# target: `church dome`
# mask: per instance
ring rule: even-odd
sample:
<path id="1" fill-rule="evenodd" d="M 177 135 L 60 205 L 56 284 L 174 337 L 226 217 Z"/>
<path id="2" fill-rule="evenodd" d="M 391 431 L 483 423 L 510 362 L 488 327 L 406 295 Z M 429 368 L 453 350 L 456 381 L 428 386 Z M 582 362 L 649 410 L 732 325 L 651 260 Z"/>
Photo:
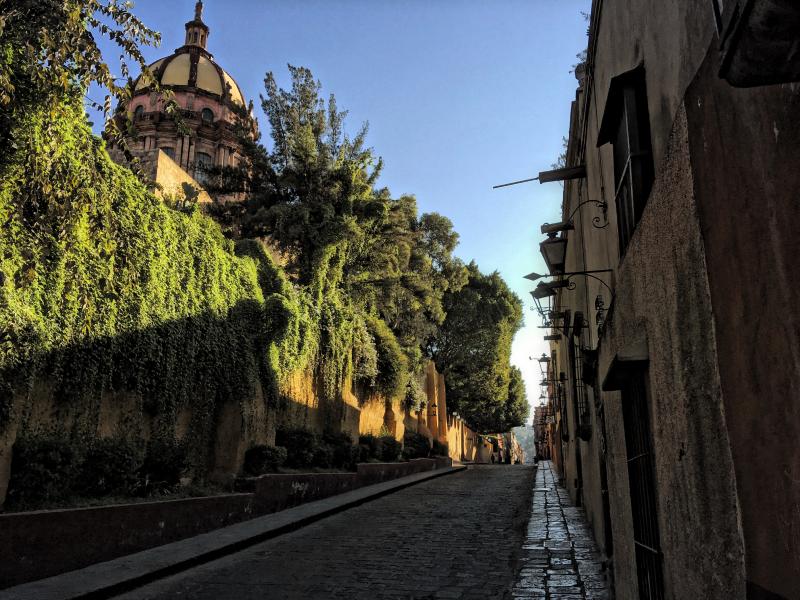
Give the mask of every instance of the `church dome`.
<path id="1" fill-rule="evenodd" d="M 206 53 L 192 52 L 184 46 L 171 56 L 163 58 L 149 65 L 149 69 L 162 86 L 173 89 L 183 89 L 194 88 L 230 101 L 241 106 L 245 104 L 242 92 L 235 80 L 213 60 L 210 54 Z M 134 94 L 146 90 L 148 85 L 141 77 L 136 80 Z"/>
<path id="2" fill-rule="evenodd" d="M 116 126 L 107 138 L 109 151 L 116 161 L 127 165 L 133 156 L 149 169 L 150 178 L 165 189 L 183 189 L 174 185 L 191 179 L 192 185 L 206 186 L 209 171 L 216 167 L 237 167 L 245 157 L 240 126 L 244 125 L 255 138 L 258 134 L 257 120 L 247 110 L 244 95 L 235 80 L 217 64 L 206 48 L 210 30 L 202 20 L 203 2 L 197 1 L 194 18 L 186 24 L 185 43 L 172 54 L 149 65 L 148 70 L 163 89 L 170 92 L 170 108 L 163 96 L 153 92 L 150 78 L 139 77 L 133 84 L 132 96 L 124 103 L 120 104 L 115 119 Z M 116 132 L 127 132 L 125 146 L 116 144 Z M 240 193 L 216 197 L 222 201 L 243 199 Z"/>
<path id="3" fill-rule="evenodd" d="M 224 102 L 226 101 L 241 106 L 245 105 L 244 97 L 239 86 L 233 78 L 213 60 L 213 56 L 205 49 L 210 31 L 202 20 L 202 2 L 197 2 L 194 20 L 186 23 L 186 43 L 171 55 L 152 63 L 148 68 L 159 83 L 164 87 L 178 91 L 197 91 L 211 95 Z M 149 83 L 140 76 L 134 83 L 134 95 L 138 95 L 148 89 Z"/>

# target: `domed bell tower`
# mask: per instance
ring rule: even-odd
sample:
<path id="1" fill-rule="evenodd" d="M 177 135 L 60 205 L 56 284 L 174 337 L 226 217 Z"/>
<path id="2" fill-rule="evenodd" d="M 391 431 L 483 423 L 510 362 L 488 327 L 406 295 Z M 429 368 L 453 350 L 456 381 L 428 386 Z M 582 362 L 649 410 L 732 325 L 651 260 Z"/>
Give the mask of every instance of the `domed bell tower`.
<path id="1" fill-rule="evenodd" d="M 185 46 L 199 46 L 205 50 L 207 46 L 207 41 L 210 31 L 208 27 L 202 20 L 203 2 L 198 0 L 195 7 L 195 12 L 194 19 L 185 24 L 186 33 Z"/>
<path id="2" fill-rule="evenodd" d="M 246 105 L 245 98 L 233 77 L 218 65 L 207 49 L 210 28 L 202 21 L 203 1 L 198 1 L 195 6 L 194 18 L 185 24 L 185 43 L 172 54 L 149 65 L 150 70 L 163 89 L 169 90 L 181 113 L 181 128 L 177 127 L 174 118 L 166 112 L 163 98 L 153 92 L 149 82 L 140 77 L 135 81 L 131 99 L 117 117 L 119 130 L 126 131 L 129 118 L 133 124 L 133 133 L 126 138 L 127 145 L 133 155 L 139 159 L 150 178 L 165 189 L 180 190 L 184 182 L 200 187 L 207 183 L 208 168 L 237 166 L 242 158 L 242 146 L 237 134 L 236 122 Z M 111 156 L 121 164 L 126 162 L 121 149 L 114 147 L 114 140 L 106 136 Z M 258 124 L 250 114 L 248 127 L 256 134 Z M 217 199 L 224 201 L 241 199 L 229 196 Z M 200 198 L 211 199 L 204 192 Z"/>

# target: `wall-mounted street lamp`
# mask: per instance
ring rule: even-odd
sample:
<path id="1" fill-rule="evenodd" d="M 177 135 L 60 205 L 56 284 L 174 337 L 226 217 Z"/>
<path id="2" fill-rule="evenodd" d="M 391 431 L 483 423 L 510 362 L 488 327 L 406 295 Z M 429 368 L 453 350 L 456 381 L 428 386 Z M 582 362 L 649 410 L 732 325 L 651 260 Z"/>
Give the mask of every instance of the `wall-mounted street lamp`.
<path id="1" fill-rule="evenodd" d="M 542 376 L 546 379 L 549 366 L 551 359 L 544 352 L 538 360 L 540 369 Z"/>
<path id="2" fill-rule="evenodd" d="M 554 275 L 564 272 L 566 259 L 566 254 L 567 238 L 562 236 L 557 236 L 557 233 L 550 233 L 545 241 L 540 243 L 540 251 L 545 261 L 549 272 Z"/>
<path id="3" fill-rule="evenodd" d="M 532 281 L 536 281 L 542 278 L 550 276 L 561 276 L 565 278 L 558 282 L 554 282 L 548 285 L 552 287 L 557 283 L 559 287 L 575 288 L 575 284 L 570 281 L 571 277 L 581 275 L 593 278 L 599 281 L 611 292 L 613 297 L 613 292 L 606 282 L 594 275 L 596 273 L 604 273 L 611 272 L 611 269 L 606 269 L 588 270 L 572 272 L 565 272 L 565 266 L 566 258 L 567 238 L 562 236 L 556 237 L 558 233 L 550 232 L 546 240 L 540 243 L 540 248 L 541 252 L 549 271 L 549 275 L 544 275 L 533 272 L 523 277 Z M 542 226 L 543 232 L 546 226 Z M 540 282 L 537 291 L 542 284 Z M 564 281 L 569 282 L 564 285 Z"/>

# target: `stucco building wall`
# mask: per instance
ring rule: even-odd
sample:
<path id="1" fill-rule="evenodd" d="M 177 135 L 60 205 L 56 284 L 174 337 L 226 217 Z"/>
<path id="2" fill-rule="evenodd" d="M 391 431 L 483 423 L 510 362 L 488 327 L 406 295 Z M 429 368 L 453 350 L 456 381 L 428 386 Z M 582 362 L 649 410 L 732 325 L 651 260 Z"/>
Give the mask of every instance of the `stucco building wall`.
<path id="1" fill-rule="evenodd" d="M 644 4 L 629 0 L 594 0 L 588 64 L 573 106 L 567 164 L 586 166 L 587 177 L 565 182 L 563 220 L 584 201 L 607 201 L 606 212 L 590 202 L 573 213 L 574 231 L 569 230 L 566 271 L 612 269 L 598 275 L 614 292 L 592 278 L 574 277 L 575 289 L 559 291 L 557 310 L 581 311 L 588 322 L 583 345 L 597 351 L 597 388 L 613 370 L 613 361 L 634 349 L 648 359 L 646 381 L 655 459 L 658 521 L 664 558 L 665 593 L 668 598 L 800 599 L 800 423 L 796 390 L 800 381 L 800 329 L 796 258 L 800 253 L 797 155 L 800 150 L 800 83 L 737 89 L 719 78 L 718 40 L 709 3 L 694 0 Z M 613 558 L 618 598 L 638 598 L 624 421 L 620 393 L 608 390 L 592 397 L 591 439 L 577 439 L 574 409 L 567 405 L 560 423 L 567 433 L 560 468 L 572 498 L 583 503 L 599 544 Z M 644 68 L 655 181 L 624 257 L 619 254 L 612 143 L 595 147 L 611 79 L 639 66 Z M 567 356 L 567 337 L 551 345 L 560 359 Z M 604 504 L 604 470 L 609 498 Z M 568 399 L 573 384 L 565 384 Z"/>
<path id="2" fill-rule="evenodd" d="M 800 394 L 800 289 L 797 284 L 800 237 L 797 230 L 800 222 L 800 167 L 800 84 L 787 84 L 744 89 L 733 88 L 715 76 L 719 62 L 712 48 L 686 94 L 694 185 L 707 259 L 726 423 L 732 446 L 747 561 L 748 595 L 752 598 L 771 598 L 770 593 L 793 599 L 800 598 Z"/>
<path id="3" fill-rule="evenodd" d="M 629 348 L 646 348 L 648 360 L 647 377 L 655 462 L 659 530 L 664 560 L 665 589 L 669 598 L 744 598 L 744 552 L 739 527 L 735 480 L 717 367 L 716 338 L 706 272 L 706 263 L 694 196 L 688 146 L 686 116 L 680 111 L 644 213 L 618 272 L 615 305 L 599 350 L 599 374 L 608 373 L 614 358 L 627 353 Z M 614 489 L 617 493 L 625 489 L 620 480 L 628 478 L 626 457 L 624 429 L 613 427 L 608 440 L 614 448 Z M 636 561 L 616 554 L 617 585 L 622 597 L 637 597 L 634 586 Z M 613 522 L 615 540 L 633 537 L 630 510 L 624 510 L 631 497 L 616 495 Z M 612 423 L 623 423 L 619 393 L 605 399 Z"/>

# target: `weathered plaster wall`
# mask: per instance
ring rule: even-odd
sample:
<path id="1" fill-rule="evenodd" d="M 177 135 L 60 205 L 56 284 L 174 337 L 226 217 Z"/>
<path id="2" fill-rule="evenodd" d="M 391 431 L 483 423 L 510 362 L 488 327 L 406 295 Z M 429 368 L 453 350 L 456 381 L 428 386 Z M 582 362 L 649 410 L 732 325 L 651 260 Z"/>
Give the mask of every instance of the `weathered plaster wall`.
<path id="1" fill-rule="evenodd" d="M 727 427 L 732 445 L 747 560 L 748 598 L 800 598 L 800 390 L 800 288 L 798 284 L 800 248 L 800 163 L 800 83 L 737 90 L 716 77 L 718 58 L 713 48 L 686 94 L 694 184 L 706 252 Z"/>
<path id="2" fill-rule="evenodd" d="M 600 346 L 599 367 L 601 382 L 615 356 L 623 354 L 630 348 L 646 344 L 649 357 L 649 400 L 654 442 L 659 528 L 664 561 L 666 597 L 676 600 L 691 598 L 737 599 L 745 596 L 743 545 L 739 526 L 734 474 L 717 367 L 717 345 L 703 244 L 694 197 L 685 112 L 679 110 L 650 198 L 619 270 L 613 312 Z M 618 394 L 605 394 L 611 462 L 613 521 L 618 598 L 635 598 L 635 561 L 630 544 L 633 536 L 629 505 L 622 411 Z"/>
<path id="3" fill-rule="evenodd" d="M 152 180 L 162 188 L 156 191 L 156 195 L 162 198 L 166 195 L 180 197 L 184 194 L 183 185 L 187 184 L 199 190 L 198 203 L 211 203 L 211 198 L 201 185 L 184 170 L 173 160 L 161 150 L 147 151 L 143 159 L 152 169 Z"/>

